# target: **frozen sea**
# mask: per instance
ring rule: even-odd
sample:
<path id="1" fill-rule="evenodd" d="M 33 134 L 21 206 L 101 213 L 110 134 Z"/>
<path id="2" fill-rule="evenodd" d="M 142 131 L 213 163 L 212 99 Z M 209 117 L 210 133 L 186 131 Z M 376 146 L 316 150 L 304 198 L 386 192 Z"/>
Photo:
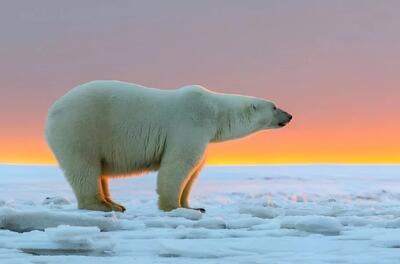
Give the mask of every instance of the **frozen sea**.
<path id="1" fill-rule="evenodd" d="M 0 165 L 0 263 L 41 263 L 236 263 L 400 263 L 400 166 L 335 166 L 329 165 L 307 166 L 211 166 L 204 169 L 193 191 L 191 201 L 193 207 L 203 207 L 208 211 L 204 214 L 194 210 L 180 209 L 167 213 L 157 210 L 155 188 L 156 174 L 111 180 L 111 191 L 113 198 L 127 208 L 126 213 L 109 213 L 77 210 L 74 195 L 59 169 L 54 166 L 22 166 Z"/>

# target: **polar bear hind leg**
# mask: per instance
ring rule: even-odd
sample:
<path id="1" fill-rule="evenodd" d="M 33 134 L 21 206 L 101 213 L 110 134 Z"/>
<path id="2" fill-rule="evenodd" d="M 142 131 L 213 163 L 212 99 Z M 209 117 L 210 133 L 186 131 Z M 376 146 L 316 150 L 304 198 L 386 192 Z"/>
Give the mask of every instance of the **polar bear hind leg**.
<path id="1" fill-rule="evenodd" d="M 103 193 L 101 184 L 100 180 L 101 166 L 88 161 L 84 159 L 74 158 L 74 160 L 68 163 L 69 166 L 60 166 L 64 169 L 64 173 L 70 184 L 74 192 L 77 199 L 79 209 L 95 210 L 100 211 L 122 211 L 120 206 L 116 206 L 105 200 Z"/>
<path id="2" fill-rule="evenodd" d="M 120 209 L 116 211 L 120 211 L 124 212 L 126 210 L 125 207 L 119 204 L 112 201 L 109 190 L 108 185 L 108 180 L 107 176 L 102 176 L 101 179 L 101 183 L 102 193 L 105 200 L 106 201 L 111 204 L 112 204 L 113 207 L 119 208 Z"/>

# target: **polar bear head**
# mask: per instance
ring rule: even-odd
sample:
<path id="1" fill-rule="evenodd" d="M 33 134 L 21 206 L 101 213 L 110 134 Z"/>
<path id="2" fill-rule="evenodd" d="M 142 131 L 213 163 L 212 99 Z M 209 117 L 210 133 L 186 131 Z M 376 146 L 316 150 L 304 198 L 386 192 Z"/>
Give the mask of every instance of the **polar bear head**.
<path id="1" fill-rule="evenodd" d="M 218 115 L 217 132 L 213 141 L 223 141 L 243 137 L 261 130 L 283 127 L 291 121 L 292 115 L 281 109 L 277 108 L 275 104 L 269 101 L 255 97 L 227 94 L 216 94 L 218 102 Z"/>

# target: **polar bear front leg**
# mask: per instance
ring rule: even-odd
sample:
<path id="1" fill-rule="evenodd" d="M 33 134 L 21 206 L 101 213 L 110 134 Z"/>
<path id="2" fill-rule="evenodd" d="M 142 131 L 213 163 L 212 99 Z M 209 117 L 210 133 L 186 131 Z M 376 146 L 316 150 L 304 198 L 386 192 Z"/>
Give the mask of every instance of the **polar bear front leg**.
<path id="1" fill-rule="evenodd" d="M 161 163 L 157 179 L 157 192 L 159 196 L 159 209 L 165 211 L 169 211 L 183 206 L 181 201 L 184 190 L 191 178 L 190 178 L 196 170 L 204 152 L 205 144 L 199 146 L 188 145 L 187 148 L 175 148 L 166 152 Z"/>
<path id="2" fill-rule="evenodd" d="M 185 185 L 194 166 L 183 162 L 175 162 L 171 164 L 165 164 L 160 168 L 159 173 L 157 179 L 157 192 L 159 196 L 159 200 L 158 204 L 160 210 L 169 211 L 181 207 L 181 203 L 180 201 L 182 192 Z"/>
<path id="3" fill-rule="evenodd" d="M 203 208 L 194 208 L 190 207 L 189 202 L 190 193 L 194 184 L 204 165 L 205 161 L 205 157 L 203 157 L 196 167 L 194 172 L 189 177 L 189 179 L 186 184 L 182 193 L 181 198 L 181 205 L 182 207 L 191 209 L 198 210 L 203 213 L 205 212 L 205 209 Z"/>

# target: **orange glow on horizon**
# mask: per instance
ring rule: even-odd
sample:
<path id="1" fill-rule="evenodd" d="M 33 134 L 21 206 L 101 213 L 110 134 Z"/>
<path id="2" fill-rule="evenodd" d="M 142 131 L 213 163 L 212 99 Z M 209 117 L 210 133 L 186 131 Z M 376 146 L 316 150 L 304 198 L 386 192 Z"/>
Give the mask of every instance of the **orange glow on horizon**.
<path id="1" fill-rule="evenodd" d="M 373 155 L 364 153 L 348 154 L 334 153 L 327 155 L 327 153 L 300 153 L 269 156 L 267 152 L 260 156 L 252 155 L 247 155 L 250 150 L 241 150 L 236 153 L 225 153 L 218 148 L 220 147 L 211 146 L 208 152 L 206 164 L 209 165 L 238 165 L 275 164 L 318 164 L 320 163 L 333 164 L 395 164 L 400 163 L 400 157 L 395 155 L 397 153 L 390 153 L 386 156 Z M 48 151 L 42 151 L 29 155 L 15 152 L 7 154 L 1 153 L 0 156 L 0 164 L 36 164 L 40 165 L 51 164 L 57 164 L 57 162 L 52 154 Z M 224 143 L 227 145 L 230 143 Z"/>
<path id="2" fill-rule="evenodd" d="M 325 163 L 366 163 L 389 164 L 400 163 L 399 142 L 391 142 L 393 137 L 381 137 L 379 141 L 373 140 L 375 135 L 361 134 L 352 129 L 352 133 L 360 135 L 354 137 L 337 131 L 329 132 L 325 131 L 301 132 L 294 124 L 292 128 L 288 127 L 283 129 L 257 133 L 246 138 L 242 139 L 208 145 L 207 164 L 212 165 L 266 164 L 302 164 Z M 14 139 L 0 142 L 2 146 L 0 153 L 0 163 L 35 164 L 55 164 L 56 160 L 43 139 L 34 137 L 26 139 Z M 315 135 L 321 136 L 317 139 Z"/>

